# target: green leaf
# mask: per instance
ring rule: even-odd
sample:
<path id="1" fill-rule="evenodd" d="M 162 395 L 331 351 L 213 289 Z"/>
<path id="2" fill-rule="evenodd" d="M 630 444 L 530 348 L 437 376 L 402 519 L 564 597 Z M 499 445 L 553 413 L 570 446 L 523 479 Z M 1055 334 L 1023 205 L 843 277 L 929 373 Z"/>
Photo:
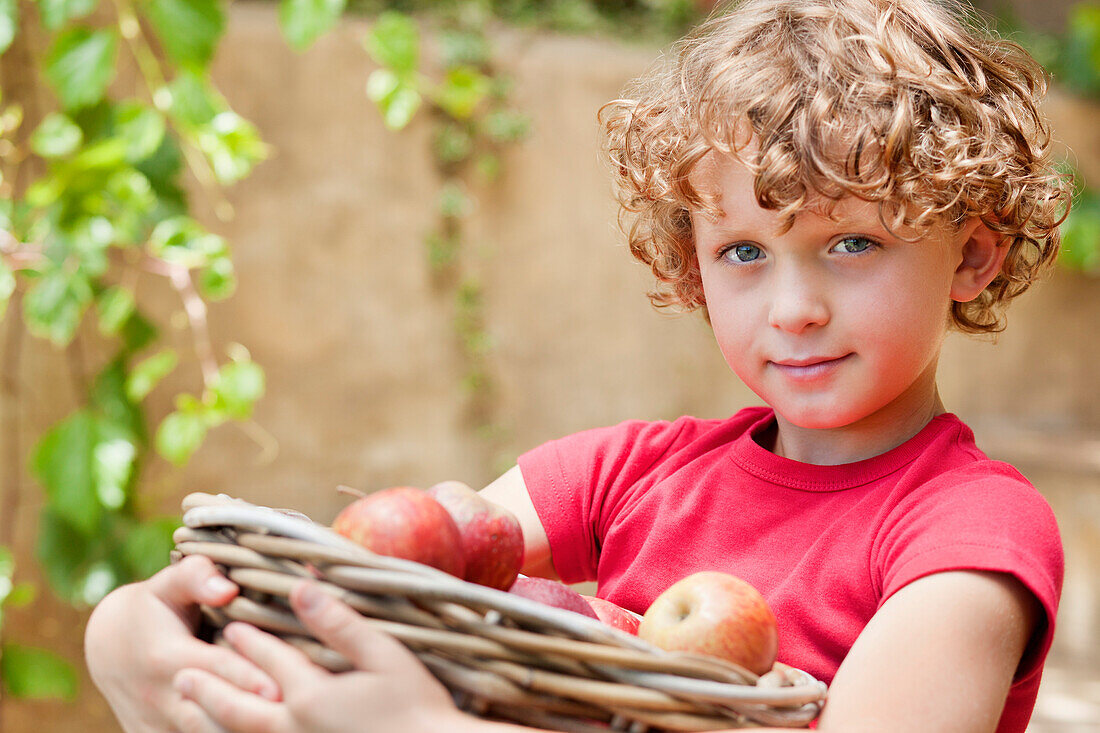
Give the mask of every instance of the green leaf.
<path id="1" fill-rule="evenodd" d="M 416 70 L 419 58 L 419 31 L 412 18 L 400 12 L 388 11 L 381 14 L 364 39 L 364 45 L 370 55 L 379 65 L 390 68 L 399 75 L 408 75 Z"/>
<path id="2" fill-rule="evenodd" d="M 70 342 L 87 306 L 92 299 L 92 289 L 86 278 L 82 274 L 55 269 L 50 271 L 30 288 L 24 300 L 24 316 L 29 329 L 36 335 L 50 340 L 57 345 L 65 345 Z"/>
<path id="3" fill-rule="evenodd" d="M 200 293 L 209 300 L 218 301 L 230 297 L 236 289 L 237 280 L 233 263 L 229 257 L 215 257 L 200 271 L 197 282 Z"/>
<path id="4" fill-rule="evenodd" d="M 345 8 L 346 0 L 280 0 L 279 9 L 279 22 L 283 33 L 291 47 L 298 51 L 302 51 L 309 47 L 315 40 L 333 26 Z"/>
<path id="5" fill-rule="evenodd" d="M 376 102 L 383 114 L 384 123 L 390 130 L 400 130 L 407 126 L 419 108 L 422 100 L 420 93 L 415 88 L 401 83 L 392 92 Z"/>
<path id="6" fill-rule="evenodd" d="M 494 142 L 505 143 L 511 143 L 519 141 L 527 135 L 530 125 L 528 118 L 517 112 L 506 110 L 497 110 L 486 116 L 484 127 L 485 131 Z"/>
<path id="7" fill-rule="evenodd" d="M 1079 195 L 1069 215 L 1060 227 L 1063 239 L 1059 255 L 1059 261 L 1070 268 L 1086 272 L 1100 272 L 1100 197 L 1087 189 Z"/>
<path id="8" fill-rule="evenodd" d="M 64 241 L 67 248 L 71 263 L 75 263 L 78 267 L 73 277 L 90 281 L 102 276 L 108 268 L 107 248 L 115 241 L 116 234 L 111 220 L 104 216 L 87 216 L 79 219 L 71 224 Z"/>
<path id="9" fill-rule="evenodd" d="M 37 594 L 35 585 L 30 582 L 23 582 L 14 585 L 5 600 L 4 605 L 11 608 L 18 608 L 28 606 L 35 598 Z"/>
<path id="10" fill-rule="evenodd" d="M 454 122 L 449 122 L 437 128 L 436 133 L 433 139 L 433 150 L 436 158 L 443 163 L 457 163 L 463 161 L 472 154 L 474 147 L 474 140 L 464 125 Z"/>
<path id="11" fill-rule="evenodd" d="M 386 68 L 375 69 L 369 76 L 366 86 L 366 93 L 368 98 L 375 103 L 380 104 L 400 87 L 402 82 L 398 75 Z"/>
<path id="12" fill-rule="evenodd" d="M 13 579 L 15 567 L 14 558 L 11 552 L 7 547 L 0 545 L 0 605 L 4 604 L 13 588 L 12 578 Z"/>
<path id="13" fill-rule="evenodd" d="M 267 147 L 262 141 L 256 128 L 249 122 L 233 111 L 224 111 L 216 115 L 209 123 L 198 130 L 197 139 L 198 145 L 209 158 L 217 180 L 224 185 L 234 182 L 248 175 L 256 163 L 267 157 Z"/>
<path id="14" fill-rule="evenodd" d="M 179 65 L 193 69 L 205 68 L 209 63 L 225 27 L 225 15 L 221 3 L 217 0 L 150 0 L 148 7 L 148 16 L 170 59 Z"/>
<path id="15" fill-rule="evenodd" d="M 149 246 L 152 254 L 168 262 L 179 264 L 189 268 L 205 266 L 212 258 L 225 256 L 229 250 L 223 238 L 206 232 L 199 224 L 189 217 L 181 216 L 162 221 L 154 229 L 150 237 Z"/>
<path id="16" fill-rule="evenodd" d="M 439 36 L 439 40 L 444 67 L 451 67 L 463 65 L 482 66 L 490 63 L 492 54 L 489 42 L 483 33 L 479 31 L 457 30 L 443 30 Z"/>
<path id="17" fill-rule="evenodd" d="M 68 21 L 77 18 L 87 15 L 93 11 L 98 3 L 98 0 L 37 0 L 39 13 L 45 28 L 51 31 L 57 30 Z"/>
<path id="18" fill-rule="evenodd" d="M 92 564 L 79 577 L 75 586 L 73 597 L 74 605 L 83 606 L 94 606 L 108 593 L 123 582 L 119 574 L 119 569 L 107 560 L 101 560 Z"/>
<path id="19" fill-rule="evenodd" d="M 208 429 L 206 415 L 200 412 L 173 412 L 162 421 L 158 429 L 155 441 L 157 451 L 168 460 L 178 466 L 184 465 L 203 442 Z"/>
<path id="20" fill-rule="evenodd" d="M 186 125 L 195 126 L 210 122 L 218 113 L 224 109 L 225 105 L 204 77 L 187 70 L 182 70 L 167 88 L 171 98 L 170 112 L 173 117 Z"/>
<path id="21" fill-rule="evenodd" d="M 35 554 L 53 591 L 63 598 L 71 602 L 79 602 L 76 589 L 81 571 L 88 561 L 93 539 L 79 531 L 61 516 L 56 507 L 48 506 L 41 512 Z"/>
<path id="22" fill-rule="evenodd" d="M 74 157 L 71 163 L 72 171 L 92 171 L 106 169 L 119 168 L 125 162 L 127 147 L 126 140 L 119 138 L 108 138 L 89 144 Z"/>
<path id="23" fill-rule="evenodd" d="M 127 396 L 125 387 L 128 376 L 125 361 L 128 352 L 124 347 L 115 358 L 104 367 L 94 380 L 89 397 L 91 406 L 98 417 L 121 427 L 125 430 L 128 438 L 132 438 L 136 443 L 144 444 L 146 440 L 146 431 L 144 414 L 138 405 Z"/>
<path id="24" fill-rule="evenodd" d="M 0 257 L 0 317 L 2 317 L 6 311 L 11 296 L 15 291 L 17 284 L 14 273 L 6 262 Z"/>
<path id="25" fill-rule="evenodd" d="M 53 652 L 45 649 L 7 643 L 0 651 L 0 675 L 6 692 L 16 699 L 54 699 L 75 700 L 78 689 L 77 671 L 69 662 Z"/>
<path id="26" fill-rule="evenodd" d="M 415 86 L 415 81 L 400 76 L 389 69 L 383 68 L 372 72 L 368 79 L 366 90 L 368 98 L 375 102 L 383 114 L 384 123 L 391 130 L 402 130 L 411 120 L 421 103 L 421 96 Z"/>
<path id="27" fill-rule="evenodd" d="M 99 315 L 99 330 L 106 335 L 113 335 L 119 332 L 134 311 L 135 307 L 135 301 L 133 293 L 125 287 L 117 286 L 112 286 L 103 291 L 97 298 L 97 308 Z"/>
<path id="28" fill-rule="evenodd" d="M 125 504 L 137 453 L 136 438 L 125 415 L 120 421 L 109 414 L 96 415 L 86 409 L 75 413 L 52 428 L 40 441 L 34 455 L 33 470 L 46 489 L 50 505 L 65 521 L 88 536 L 93 536 L 100 524 L 104 509 L 117 510 Z"/>
<path id="29" fill-rule="evenodd" d="M 99 421 L 97 439 L 93 447 L 92 462 L 92 472 L 97 498 L 102 506 L 112 511 L 120 509 L 127 500 L 128 488 L 135 463 L 137 449 L 128 431 L 112 422 Z"/>
<path id="30" fill-rule="evenodd" d="M 79 126 L 63 113 L 52 113 L 45 118 L 32 135 L 31 140 L 31 146 L 33 151 L 40 156 L 48 158 L 64 156 L 70 154 L 79 147 L 83 139 L 83 133 Z"/>
<path id="31" fill-rule="evenodd" d="M 140 351 L 158 338 L 158 331 L 155 325 L 146 318 L 139 311 L 134 311 L 123 327 L 121 332 L 125 351 L 131 353 Z"/>
<path id="32" fill-rule="evenodd" d="M 88 410 L 79 410 L 55 425 L 41 438 L 34 452 L 32 470 L 46 490 L 50 505 L 69 525 L 89 536 L 93 534 L 100 522 L 102 507 L 97 496 L 92 463 L 92 453 L 97 440 L 97 422 Z"/>
<path id="33" fill-rule="evenodd" d="M 148 227 L 158 218 L 155 214 L 160 203 L 152 184 L 146 176 L 137 169 L 125 167 L 111 174 L 104 187 L 102 209 L 112 220 L 116 231 L 114 244 L 121 246 L 143 243 L 148 235 Z"/>
<path id="34" fill-rule="evenodd" d="M 159 148 L 166 132 L 166 123 L 163 115 L 154 108 L 135 102 L 127 102 L 118 107 L 115 120 L 117 134 L 126 142 L 126 160 L 132 163 L 137 163 L 151 156 Z"/>
<path id="35" fill-rule="evenodd" d="M 450 179 L 443 184 L 438 195 L 437 205 L 440 215 L 447 218 L 459 218 L 469 215 L 473 209 L 473 203 L 461 181 L 456 179 Z"/>
<path id="36" fill-rule="evenodd" d="M 1094 4 L 1082 2 L 1075 5 L 1070 13 L 1067 37 L 1062 48 L 1060 63 L 1063 73 L 1062 81 L 1072 88 L 1087 94 L 1095 94 L 1100 92 L 1100 8 Z"/>
<path id="37" fill-rule="evenodd" d="M 443 82 L 435 91 L 433 95 L 434 102 L 453 118 L 461 120 L 470 118 L 489 93 L 491 86 L 489 78 L 472 67 L 463 66 L 451 69 L 446 74 Z"/>
<path id="38" fill-rule="evenodd" d="M 45 74 L 58 95 L 64 109 L 74 109 L 94 104 L 101 99 L 115 72 L 115 60 L 117 53 L 117 35 L 111 30 L 95 30 L 79 27 L 61 32 L 57 37 L 46 59 Z"/>
<path id="39" fill-rule="evenodd" d="M 127 532 L 123 540 L 123 554 L 135 579 L 145 579 L 157 572 L 168 564 L 170 551 L 174 548 L 173 533 L 181 524 L 179 517 L 162 517 L 135 525 Z"/>
<path id="40" fill-rule="evenodd" d="M 140 362 L 134 366 L 126 380 L 125 389 L 127 397 L 133 402 L 139 402 L 166 376 L 178 365 L 178 355 L 174 349 L 166 348 Z"/>
<path id="41" fill-rule="evenodd" d="M 18 30 L 19 22 L 18 4 L 17 0 L 0 0 L 0 54 L 6 51 L 14 39 Z"/>
<path id="42" fill-rule="evenodd" d="M 234 419 L 246 419 L 251 415 L 255 402 L 263 395 L 265 388 L 265 376 L 261 367 L 250 360 L 226 364 L 220 368 L 213 387 L 216 398 L 215 407 Z"/>

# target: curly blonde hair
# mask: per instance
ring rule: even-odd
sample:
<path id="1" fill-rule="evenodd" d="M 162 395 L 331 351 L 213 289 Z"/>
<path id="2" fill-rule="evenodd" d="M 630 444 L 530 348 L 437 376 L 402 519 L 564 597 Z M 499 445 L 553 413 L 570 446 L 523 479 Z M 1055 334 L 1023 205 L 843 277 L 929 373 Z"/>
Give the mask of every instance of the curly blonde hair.
<path id="1" fill-rule="evenodd" d="M 959 4 L 941 0 L 744 0 L 731 12 L 718 12 L 673 48 L 671 63 L 660 64 L 599 111 L 606 151 L 614 167 L 621 220 L 633 256 L 652 269 L 658 284 L 649 295 L 654 305 L 706 310 L 689 213 L 719 213 L 714 196 L 693 187 L 689 176 L 698 162 L 712 152 L 734 155 L 754 174 L 757 203 L 786 217 L 787 222 L 808 205 L 852 196 L 879 204 L 880 218 L 889 227 L 922 228 L 947 221 L 957 226 L 977 216 L 1010 247 L 1001 272 L 975 301 L 951 304 L 954 327 L 974 334 L 1003 330 L 1003 304 L 1025 291 L 1058 255 L 1058 225 L 1068 212 L 1072 183 L 1052 164 L 1050 132 L 1037 106 L 1047 87 L 1042 68 L 1017 44 L 996 38 Z"/>

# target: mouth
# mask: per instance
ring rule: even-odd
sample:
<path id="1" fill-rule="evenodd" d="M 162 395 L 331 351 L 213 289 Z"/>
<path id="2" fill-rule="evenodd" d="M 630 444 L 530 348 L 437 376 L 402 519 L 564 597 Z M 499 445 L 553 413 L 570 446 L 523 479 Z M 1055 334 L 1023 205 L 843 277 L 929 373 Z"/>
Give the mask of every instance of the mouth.
<path id="1" fill-rule="evenodd" d="M 809 357 L 800 359 L 787 359 L 770 361 L 769 364 L 773 366 L 788 377 L 803 380 L 816 379 L 827 375 L 854 354 L 850 353 L 838 357 L 820 356 Z"/>

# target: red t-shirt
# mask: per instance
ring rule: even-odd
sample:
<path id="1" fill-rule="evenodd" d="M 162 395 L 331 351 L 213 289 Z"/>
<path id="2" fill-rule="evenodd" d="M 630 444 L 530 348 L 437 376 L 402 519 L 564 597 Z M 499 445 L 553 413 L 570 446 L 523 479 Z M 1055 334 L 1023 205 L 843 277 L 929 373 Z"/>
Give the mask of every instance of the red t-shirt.
<path id="1" fill-rule="evenodd" d="M 520 456 L 519 467 L 548 538 L 554 567 L 566 583 L 597 580 L 599 596 L 640 613 L 673 582 L 699 570 L 721 570 L 745 579 L 763 593 L 779 621 L 779 658 L 828 683 L 863 628 L 888 597 L 912 580 L 940 571 L 967 569 L 1012 573 L 1035 594 L 1045 612 L 1009 693 L 997 733 L 1023 732 L 1034 705 L 1044 660 L 1050 645 L 1063 576 L 1063 552 L 1055 518 L 1044 497 L 1011 465 L 988 459 L 975 445 L 972 431 L 953 414 L 939 415 L 907 442 L 881 455 L 854 463 L 830 466 L 806 464 L 779 457 L 760 446 L 753 438 L 774 425 L 773 410 L 754 406 L 724 420 L 679 419 L 673 422 L 632 422 L 586 431 L 548 443 Z"/>

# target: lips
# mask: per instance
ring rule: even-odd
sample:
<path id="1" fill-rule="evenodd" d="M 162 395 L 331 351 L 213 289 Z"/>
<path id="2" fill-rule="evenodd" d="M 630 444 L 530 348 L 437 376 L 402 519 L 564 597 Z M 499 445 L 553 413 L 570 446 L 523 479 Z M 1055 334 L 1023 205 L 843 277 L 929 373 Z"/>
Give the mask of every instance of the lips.
<path id="1" fill-rule="evenodd" d="M 802 383 L 809 383 L 828 378 L 853 354 L 849 353 L 838 357 L 828 357 L 822 356 L 797 359 L 787 359 L 771 361 L 771 365 L 788 379 Z"/>
<path id="2" fill-rule="evenodd" d="M 779 366 L 800 367 L 806 367 L 833 361 L 838 361 L 848 356 L 845 355 L 834 357 L 827 356 L 811 357 L 800 359 L 773 360 L 772 363 Z"/>

